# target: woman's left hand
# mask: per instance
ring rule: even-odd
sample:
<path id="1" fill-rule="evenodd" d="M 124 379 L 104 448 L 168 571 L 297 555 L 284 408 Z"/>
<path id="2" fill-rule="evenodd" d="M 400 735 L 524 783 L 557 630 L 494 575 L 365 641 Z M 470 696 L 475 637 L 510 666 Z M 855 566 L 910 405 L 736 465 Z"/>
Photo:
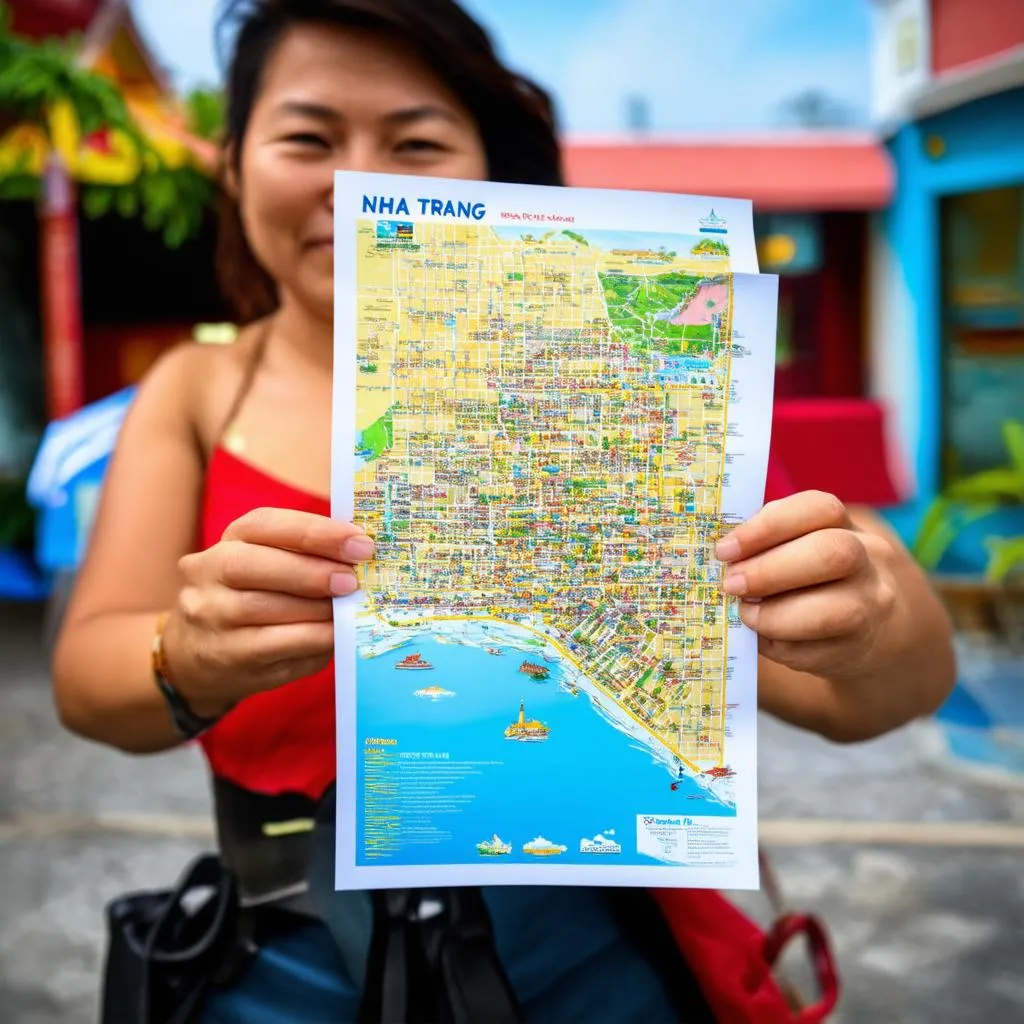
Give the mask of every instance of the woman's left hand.
<path id="1" fill-rule="evenodd" d="M 885 536 L 857 529 L 842 502 L 831 494 L 809 490 L 765 505 L 757 514 L 724 537 L 716 547 L 716 556 L 725 564 L 723 591 L 741 599 L 741 619 L 759 635 L 759 651 L 764 657 L 789 668 L 833 680 L 862 677 L 873 669 L 880 635 L 897 602 L 898 586 L 893 567 L 897 552 Z"/>

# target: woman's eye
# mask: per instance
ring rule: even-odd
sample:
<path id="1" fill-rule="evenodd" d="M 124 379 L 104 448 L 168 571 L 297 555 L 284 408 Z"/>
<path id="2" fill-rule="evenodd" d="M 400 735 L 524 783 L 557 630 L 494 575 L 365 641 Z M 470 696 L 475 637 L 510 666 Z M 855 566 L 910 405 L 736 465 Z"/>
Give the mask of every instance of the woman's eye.
<path id="1" fill-rule="evenodd" d="M 285 141 L 306 146 L 316 146 L 322 148 L 329 148 L 328 142 L 323 137 L 313 133 L 294 133 L 285 137 Z"/>
<path id="2" fill-rule="evenodd" d="M 445 150 L 444 146 L 435 141 L 427 139 L 407 139 L 399 143 L 396 148 L 401 152 L 418 153 L 441 152 Z"/>

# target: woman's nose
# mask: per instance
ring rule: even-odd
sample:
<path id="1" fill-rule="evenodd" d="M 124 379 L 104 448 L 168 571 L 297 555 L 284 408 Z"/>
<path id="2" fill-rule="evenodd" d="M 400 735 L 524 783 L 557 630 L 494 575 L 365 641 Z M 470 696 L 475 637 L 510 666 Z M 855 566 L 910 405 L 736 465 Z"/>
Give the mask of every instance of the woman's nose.
<path id="1" fill-rule="evenodd" d="M 343 162 L 339 165 L 339 169 L 364 172 L 387 172 L 386 161 L 376 140 L 369 137 L 355 135 L 349 139 L 344 151 L 340 156 Z"/>

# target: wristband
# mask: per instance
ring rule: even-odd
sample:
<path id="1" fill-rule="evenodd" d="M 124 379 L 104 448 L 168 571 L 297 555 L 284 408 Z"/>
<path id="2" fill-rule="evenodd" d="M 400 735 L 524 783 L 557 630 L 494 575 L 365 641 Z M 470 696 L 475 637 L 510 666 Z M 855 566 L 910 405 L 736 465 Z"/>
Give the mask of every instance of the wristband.
<path id="1" fill-rule="evenodd" d="M 188 740 L 195 739 L 219 721 L 221 715 L 205 718 L 198 715 L 190 708 L 186 700 L 167 678 L 166 673 L 167 664 L 163 646 L 163 640 L 168 614 L 163 612 L 157 619 L 152 646 L 152 670 L 155 683 L 165 702 L 176 730 L 183 739 Z"/>

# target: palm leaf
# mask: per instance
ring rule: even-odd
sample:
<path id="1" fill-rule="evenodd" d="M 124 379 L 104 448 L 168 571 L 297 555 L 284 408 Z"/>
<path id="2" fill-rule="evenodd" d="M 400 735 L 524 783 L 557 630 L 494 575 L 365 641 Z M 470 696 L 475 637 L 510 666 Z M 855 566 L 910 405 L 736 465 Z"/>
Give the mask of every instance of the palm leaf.
<path id="1" fill-rule="evenodd" d="M 955 501 L 968 502 L 1024 502 L 1024 473 L 1012 467 L 1000 467 L 986 470 L 952 482 L 945 490 L 945 496 Z"/>
<path id="2" fill-rule="evenodd" d="M 1011 466 L 1024 478 L 1024 422 L 1013 420 L 1003 423 L 1003 435 L 1005 444 L 1010 457 Z"/>
<path id="3" fill-rule="evenodd" d="M 985 543 L 990 553 L 990 558 L 986 571 L 986 579 L 995 583 L 1003 583 L 1011 575 L 1018 571 L 1024 570 L 1024 537 L 1012 538 L 991 538 Z"/>
<path id="4" fill-rule="evenodd" d="M 964 529 L 989 515 L 999 507 L 995 504 L 965 506 L 945 496 L 940 496 L 933 501 L 922 518 L 921 524 L 912 546 L 914 557 L 923 568 L 932 571 L 936 569 L 950 546 Z"/>

